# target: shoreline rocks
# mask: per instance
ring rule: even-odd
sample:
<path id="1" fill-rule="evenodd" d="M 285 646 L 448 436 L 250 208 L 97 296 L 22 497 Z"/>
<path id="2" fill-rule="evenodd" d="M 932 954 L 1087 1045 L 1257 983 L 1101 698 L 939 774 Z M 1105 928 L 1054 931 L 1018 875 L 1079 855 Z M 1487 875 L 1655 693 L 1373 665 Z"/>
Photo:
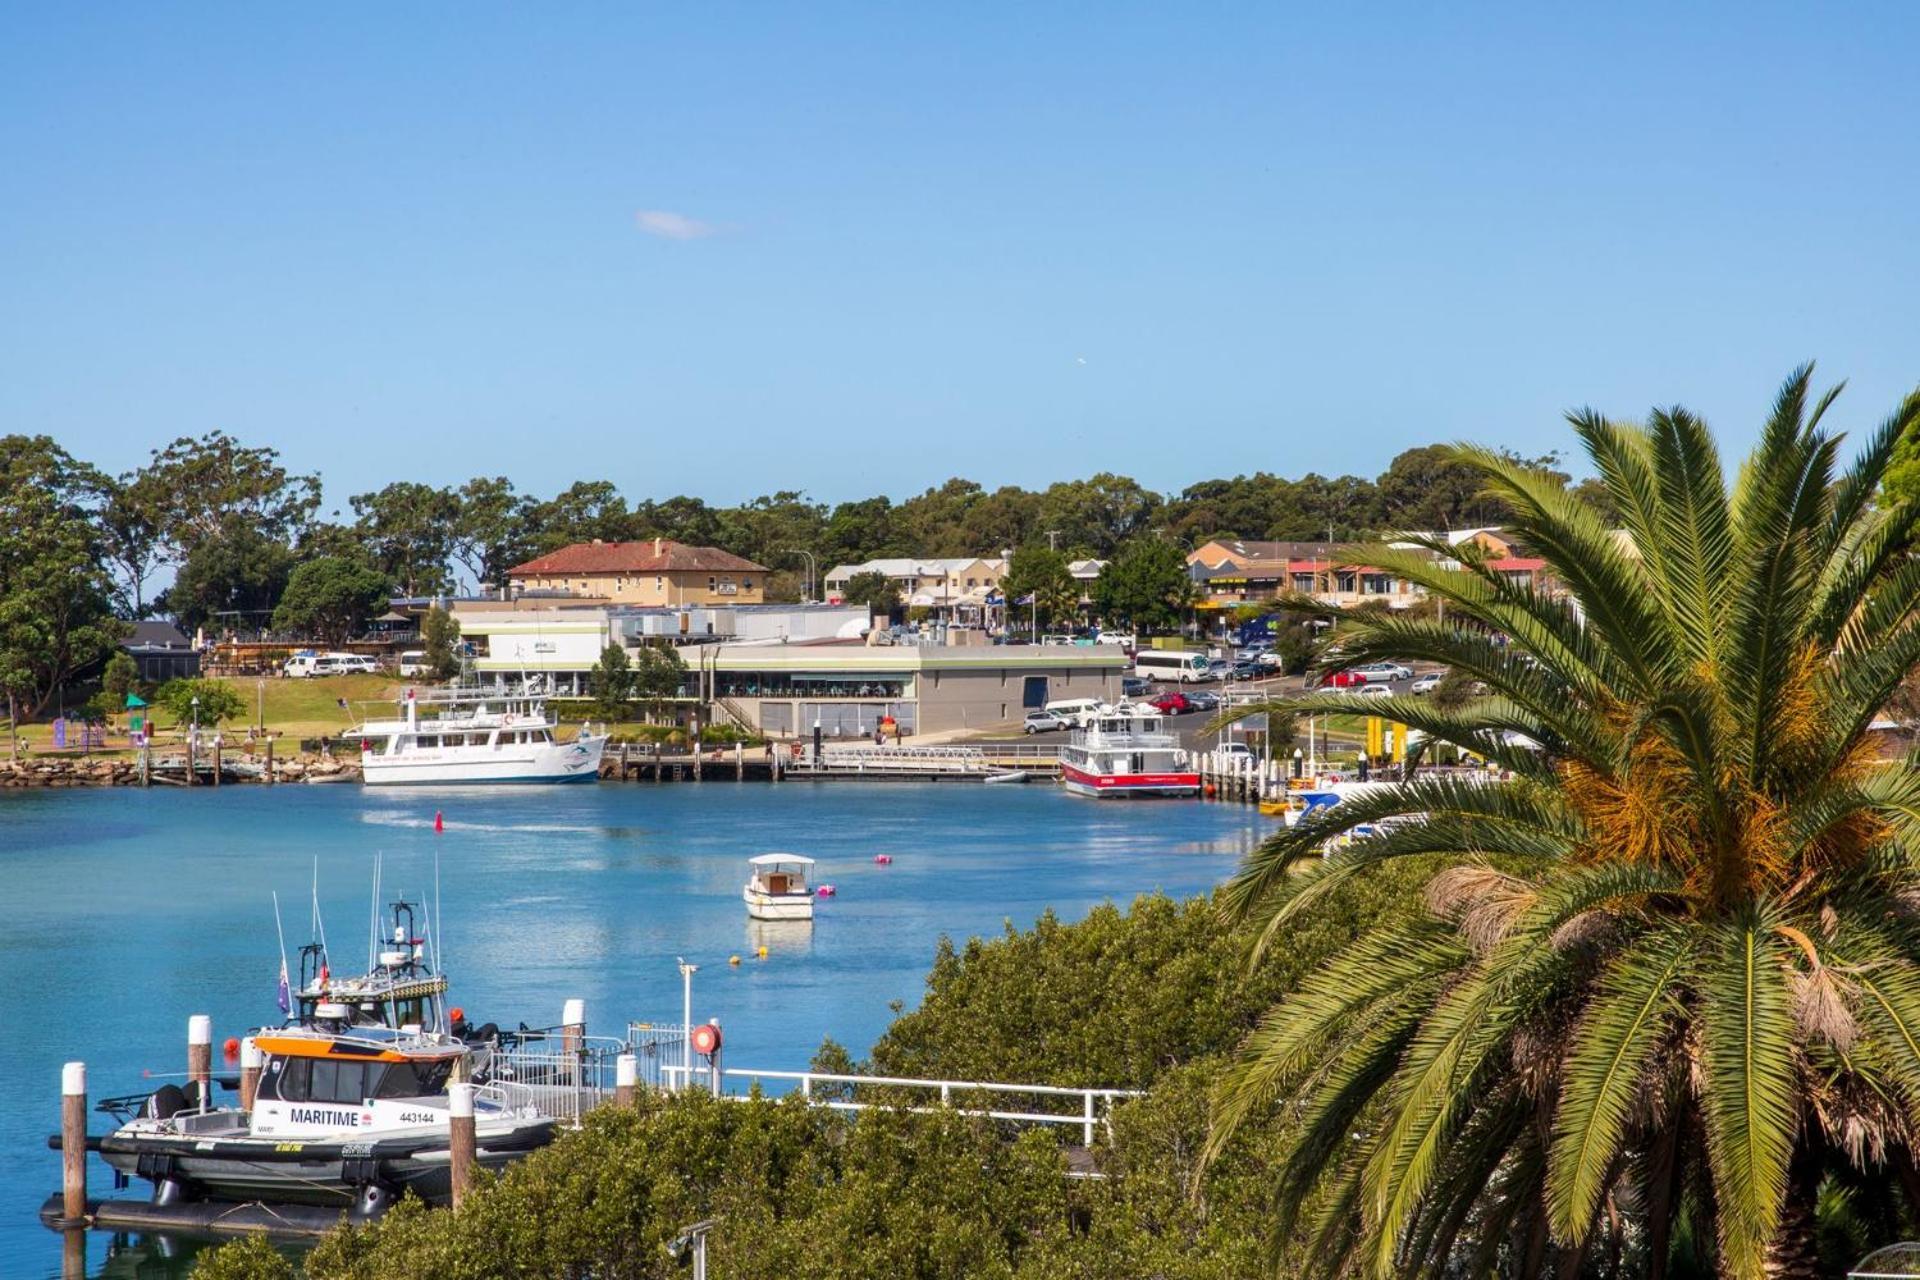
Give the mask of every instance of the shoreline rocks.
<path id="1" fill-rule="evenodd" d="M 0 759 L 0 790 L 141 785 L 139 761 L 128 757 L 26 756 L 17 761 Z M 292 758 L 275 758 L 273 771 L 275 784 L 301 783 L 311 779 L 359 778 L 358 765 L 305 752 Z M 228 752 L 222 759 L 221 785 L 266 785 L 263 757 Z M 184 767 L 176 761 L 174 768 L 162 768 L 156 763 L 151 775 L 154 785 L 185 786 Z M 212 786 L 210 755 L 200 760 L 196 785 Z"/>

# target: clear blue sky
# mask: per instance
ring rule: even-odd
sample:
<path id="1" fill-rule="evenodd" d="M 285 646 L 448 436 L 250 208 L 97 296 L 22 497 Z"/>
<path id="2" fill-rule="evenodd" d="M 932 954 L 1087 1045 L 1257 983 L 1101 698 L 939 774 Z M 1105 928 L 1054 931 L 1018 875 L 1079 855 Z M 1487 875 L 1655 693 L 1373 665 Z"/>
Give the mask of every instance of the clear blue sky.
<path id="1" fill-rule="evenodd" d="M 0 431 L 43 432 L 116 471 L 172 436 L 221 427 L 325 476 L 330 504 L 394 477 L 446 482 L 502 471 L 539 494 L 578 478 L 610 478 L 635 498 L 691 491 L 722 503 L 789 486 L 825 499 L 914 492 L 954 474 L 1027 486 L 1113 468 L 1160 489 L 1245 470 L 1377 473 L 1399 447 L 1460 436 L 1531 451 L 1567 445 L 1560 411 L 1586 402 L 1626 416 L 1678 399 L 1709 415 L 1729 449 L 1744 447 L 1771 388 L 1803 357 L 1852 383 L 1839 417 L 1863 429 L 1920 378 L 1920 80 L 1910 72 L 1920 13 L 1908 6 L 1495 6 L 1063 5 L 701 5 L 7 6 L 0 25 Z"/>

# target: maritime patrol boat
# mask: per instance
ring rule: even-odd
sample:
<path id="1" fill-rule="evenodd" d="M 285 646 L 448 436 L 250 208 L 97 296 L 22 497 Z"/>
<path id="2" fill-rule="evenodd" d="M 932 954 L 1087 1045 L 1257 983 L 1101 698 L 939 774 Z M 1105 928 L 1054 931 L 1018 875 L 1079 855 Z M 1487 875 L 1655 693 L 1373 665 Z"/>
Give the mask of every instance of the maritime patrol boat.
<path id="1" fill-rule="evenodd" d="M 449 1082 L 474 1082 L 478 1164 L 496 1170 L 553 1140 L 556 1120 L 535 1094 L 572 1088 L 565 1078 L 529 1085 L 515 1080 L 492 1027 L 468 1033 L 446 1007 L 447 979 L 428 964 L 425 939 L 416 932 L 414 903 L 392 903 L 392 926 L 369 973 L 345 978 L 331 974 L 323 942 L 302 948 L 297 988 L 282 997 L 290 1015 L 281 1026 L 256 1030 L 251 1041 L 261 1060 L 252 1106 L 216 1106 L 176 1086 L 100 1104 L 125 1121 L 98 1141 L 99 1155 L 121 1175 L 150 1182 L 155 1207 L 179 1206 L 185 1217 L 205 1202 L 313 1205 L 349 1210 L 357 1219 L 375 1217 L 406 1191 L 432 1203 L 446 1203 L 451 1195 Z"/>

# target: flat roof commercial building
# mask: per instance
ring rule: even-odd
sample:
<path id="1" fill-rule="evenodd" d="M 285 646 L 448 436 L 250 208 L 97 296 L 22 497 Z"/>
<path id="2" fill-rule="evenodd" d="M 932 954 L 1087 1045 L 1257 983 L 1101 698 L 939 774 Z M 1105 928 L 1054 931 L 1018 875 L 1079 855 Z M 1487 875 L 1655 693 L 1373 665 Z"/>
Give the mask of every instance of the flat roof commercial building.
<path id="1" fill-rule="evenodd" d="M 803 736 L 819 721 L 827 737 L 868 735 L 883 716 L 891 716 L 905 733 L 937 733 L 1002 726 L 1051 701 L 1072 697 L 1118 698 L 1126 658 L 1114 646 L 950 645 L 874 645 L 858 639 L 868 623 L 860 607 L 818 605 L 698 610 L 654 610 L 616 607 L 458 611 L 463 638 L 476 646 L 475 670 L 484 678 L 545 674 L 558 694 L 585 694 L 590 670 L 610 643 L 629 648 L 663 640 L 674 642 L 689 671 L 682 698 L 690 705 L 718 704 L 718 712 L 774 736 Z"/>

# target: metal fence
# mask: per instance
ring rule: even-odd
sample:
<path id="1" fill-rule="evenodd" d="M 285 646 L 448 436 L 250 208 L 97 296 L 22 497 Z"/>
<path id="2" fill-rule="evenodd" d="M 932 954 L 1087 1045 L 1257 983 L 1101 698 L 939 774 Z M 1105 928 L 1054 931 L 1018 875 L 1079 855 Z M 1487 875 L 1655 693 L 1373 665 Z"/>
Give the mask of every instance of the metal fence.
<path id="1" fill-rule="evenodd" d="M 742 1097 L 725 1089 L 729 1080 L 750 1087 L 764 1081 L 791 1083 L 812 1104 L 852 1112 L 878 1107 L 928 1113 L 951 1109 L 955 1114 L 1019 1123 L 1079 1127 L 1084 1146 L 1091 1146 L 1100 1131 L 1111 1137 L 1111 1108 L 1116 1101 L 1143 1095 L 1137 1090 L 1091 1088 L 810 1072 L 727 1068 L 721 1071 L 721 1096 Z M 1070 1111 L 1019 1110 L 993 1106 L 995 1096 L 1005 1097 L 1074 1100 L 1078 1105 Z M 898 1099 L 862 1099 L 859 1090 L 892 1090 L 907 1095 L 937 1095 L 938 1105 L 916 1104 Z M 669 1088 L 678 1087 L 684 1080 L 684 1070 L 671 1064 L 664 1069 Z M 955 1106 L 955 1097 L 978 1100 L 974 1106 Z M 707 1073 L 695 1068 L 695 1083 Z"/>

